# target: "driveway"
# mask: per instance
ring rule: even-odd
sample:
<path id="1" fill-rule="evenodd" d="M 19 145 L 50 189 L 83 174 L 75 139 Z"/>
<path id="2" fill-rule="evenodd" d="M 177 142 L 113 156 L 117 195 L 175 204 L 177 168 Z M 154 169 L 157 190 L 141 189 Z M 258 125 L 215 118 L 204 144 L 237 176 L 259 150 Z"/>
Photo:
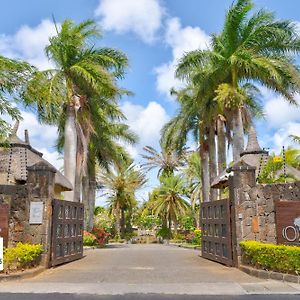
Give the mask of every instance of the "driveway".
<path id="1" fill-rule="evenodd" d="M 31 279 L 0 284 L 0 293 L 10 292 L 19 293 L 67 293 L 105 295 L 121 295 L 133 293 L 147 294 L 154 293 L 160 294 L 195 295 L 235 295 L 258 294 L 291 294 L 300 293 L 300 285 L 269 280 L 263 280 L 252 277 L 234 268 L 230 268 L 201 258 L 198 250 L 189 250 L 176 247 L 155 244 L 153 245 L 125 245 L 111 246 L 107 248 L 87 251 L 83 259 L 48 270 L 36 277 Z"/>

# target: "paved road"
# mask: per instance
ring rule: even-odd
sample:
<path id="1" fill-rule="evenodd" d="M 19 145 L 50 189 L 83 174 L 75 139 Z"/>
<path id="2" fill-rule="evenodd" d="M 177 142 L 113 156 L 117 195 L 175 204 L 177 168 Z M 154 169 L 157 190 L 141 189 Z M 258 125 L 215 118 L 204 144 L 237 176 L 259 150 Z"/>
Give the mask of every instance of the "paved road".
<path id="1" fill-rule="evenodd" d="M 198 251 L 162 245 L 123 245 L 103 249 L 87 251 L 84 259 L 51 269 L 32 279 L 0 284 L 0 299 L 9 292 L 20 293 L 18 298 L 6 298 L 10 299 L 24 299 L 22 293 L 29 293 L 28 299 L 50 299 L 51 293 L 62 293 L 57 299 L 95 299 L 93 295 L 115 295 L 114 298 L 96 298 L 100 299 L 120 299 L 116 295 L 134 294 L 145 294 L 144 299 L 149 299 L 145 296 L 155 293 L 163 295 L 182 295 L 181 299 L 194 299 L 184 295 L 236 295 L 259 294 L 273 294 L 270 299 L 275 299 L 275 294 L 300 294 L 300 285 L 290 284 L 268 280 L 261 280 L 250 276 L 236 269 L 227 267 L 201 258 Z M 34 298 L 33 293 L 48 293 L 44 297 Z M 177 299 L 172 297 L 156 295 L 159 297 L 150 299 Z M 73 293 L 77 295 L 63 295 L 65 293 Z M 76 297 L 85 294 L 90 296 Z M 216 299 L 214 298 L 197 298 L 201 299 Z M 217 299 L 230 299 L 220 297 Z M 263 298 L 250 298 L 254 299 L 265 299 Z"/>

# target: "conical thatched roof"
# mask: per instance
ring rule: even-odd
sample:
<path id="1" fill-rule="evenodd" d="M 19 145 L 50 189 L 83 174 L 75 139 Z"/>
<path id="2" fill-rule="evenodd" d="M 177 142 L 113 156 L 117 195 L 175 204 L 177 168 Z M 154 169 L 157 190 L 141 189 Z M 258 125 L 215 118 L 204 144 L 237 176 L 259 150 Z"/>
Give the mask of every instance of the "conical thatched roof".
<path id="1" fill-rule="evenodd" d="M 232 167 L 242 162 L 248 165 L 256 168 L 256 175 L 258 176 L 259 173 L 267 160 L 268 156 L 268 151 L 262 150 L 258 142 L 256 133 L 255 128 L 251 126 L 248 133 L 248 141 L 246 149 L 241 154 L 241 158 L 237 161 L 233 163 Z M 224 170 L 220 175 L 215 178 L 211 186 L 211 187 L 216 188 L 222 188 L 227 185 L 229 174 L 228 170 Z"/>
<path id="2" fill-rule="evenodd" d="M 61 187 L 61 191 L 69 191 L 73 189 L 72 185 L 66 177 L 58 170 L 42 157 L 44 155 L 32 147 L 29 142 L 28 132 L 25 131 L 25 141 L 22 141 L 17 135 L 17 130 L 18 124 L 16 124 L 9 139 L 8 145 L 4 145 L 0 146 L 0 182 L 3 184 L 24 184 L 27 180 L 27 168 L 36 164 L 40 162 L 44 162 L 56 170 L 55 177 L 55 184 Z"/>

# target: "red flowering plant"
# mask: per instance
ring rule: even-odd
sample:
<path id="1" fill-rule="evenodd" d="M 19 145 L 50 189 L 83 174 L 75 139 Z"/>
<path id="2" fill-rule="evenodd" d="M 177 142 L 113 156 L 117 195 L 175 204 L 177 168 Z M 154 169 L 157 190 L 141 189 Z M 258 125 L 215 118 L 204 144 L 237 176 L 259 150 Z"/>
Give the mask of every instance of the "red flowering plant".
<path id="1" fill-rule="evenodd" d="M 103 228 L 94 227 L 92 231 L 92 233 L 96 238 L 96 244 L 99 246 L 103 246 L 108 243 L 108 240 L 110 236 L 110 233 L 109 233 Z"/>

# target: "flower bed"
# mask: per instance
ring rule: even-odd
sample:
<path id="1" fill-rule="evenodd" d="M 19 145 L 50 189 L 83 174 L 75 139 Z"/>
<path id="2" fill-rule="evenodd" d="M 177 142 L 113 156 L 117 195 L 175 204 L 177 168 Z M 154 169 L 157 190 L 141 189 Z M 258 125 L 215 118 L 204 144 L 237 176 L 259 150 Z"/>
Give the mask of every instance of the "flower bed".
<path id="1" fill-rule="evenodd" d="M 278 272 L 283 272 L 287 273 L 300 274 L 300 247 L 294 246 L 279 245 L 269 244 L 253 241 L 242 241 L 240 245 L 242 249 L 243 257 L 243 263 L 248 264 L 255 267 Z"/>

